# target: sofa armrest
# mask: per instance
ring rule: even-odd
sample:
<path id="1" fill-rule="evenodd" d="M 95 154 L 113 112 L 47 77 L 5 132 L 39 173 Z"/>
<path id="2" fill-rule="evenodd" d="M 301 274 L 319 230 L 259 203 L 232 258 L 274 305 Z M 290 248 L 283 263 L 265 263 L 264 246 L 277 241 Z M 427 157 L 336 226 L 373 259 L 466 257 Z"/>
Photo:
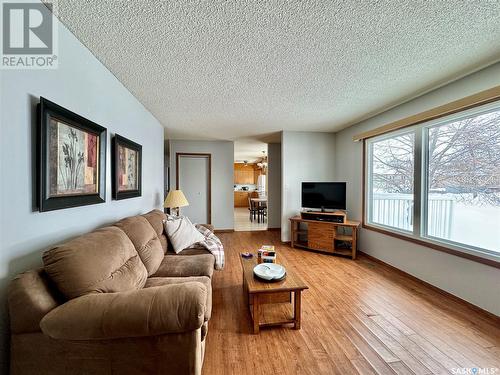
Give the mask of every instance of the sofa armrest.
<path id="1" fill-rule="evenodd" d="M 73 340 L 93 340 L 138 337 L 193 331 L 201 327 L 204 321 L 207 297 L 207 288 L 200 282 L 187 282 L 185 283 L 160 286 L 126 292 L 114 293 L 90 294 L 73 299 L 54 309 L 43 318 L 40 324 L 43 333 L 54 339 Z"/>

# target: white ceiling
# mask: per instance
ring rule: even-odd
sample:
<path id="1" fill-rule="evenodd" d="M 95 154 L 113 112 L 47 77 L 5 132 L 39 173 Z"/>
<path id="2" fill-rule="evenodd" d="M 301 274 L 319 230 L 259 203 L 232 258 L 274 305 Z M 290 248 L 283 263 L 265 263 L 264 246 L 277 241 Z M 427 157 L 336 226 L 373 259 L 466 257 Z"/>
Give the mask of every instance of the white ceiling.
<path id="1" fill-rule="evenodd" d="M 500 6 L 497 0 L 397 0 L 363 1 L 359 0 L 193 1 L 128 0 L 124 1 L 58 0 L 59 16 L 67 26 L 152 113 L 166 127 L 168 138 L 233 139 L 259 136 L 283 130 L 335 131 L 500 59 Z"/>
<path id="2" fill-rule="evenodd" d="M 252 163 L 263 157 L 263 152 L 264 150 L 267 157 L 267 143 L 257 140 L 250 138 L 241 138 L 234 142 L 234 160 L 237 162 L 242 162 L 246 161 Z"/>

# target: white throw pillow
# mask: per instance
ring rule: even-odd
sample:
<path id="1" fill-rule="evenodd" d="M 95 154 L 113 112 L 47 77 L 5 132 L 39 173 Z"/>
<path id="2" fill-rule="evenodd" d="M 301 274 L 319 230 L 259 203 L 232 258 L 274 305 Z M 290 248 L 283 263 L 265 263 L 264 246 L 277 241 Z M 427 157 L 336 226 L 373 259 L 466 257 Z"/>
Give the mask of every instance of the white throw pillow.
<path id="1" fill-rule="evenodd" d="M 173 220 L 170 218 L 164 221 L 165 230 L 170 241 L 174 249 L 175 253 L 178 253 L 187 248 L 188 248 L 197 243 L 205 240 L 205 238 L 196 228 L 187 217 L 182 217 L 182 216 Z"/>

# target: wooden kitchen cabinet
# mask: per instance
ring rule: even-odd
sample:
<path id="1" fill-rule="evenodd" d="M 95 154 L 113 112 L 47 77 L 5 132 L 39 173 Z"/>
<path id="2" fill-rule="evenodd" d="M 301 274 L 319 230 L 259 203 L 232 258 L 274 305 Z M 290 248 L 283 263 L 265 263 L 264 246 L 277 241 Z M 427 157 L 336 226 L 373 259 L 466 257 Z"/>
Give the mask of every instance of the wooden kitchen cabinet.
<path id="1" fill-rule="evenodd" d="M 239 182 L 241 179 L 241 174 L 240 170 L 236 168 L 236 164 L 235 163 L 234 174 L 234 184 L 239 184 Z"/>
<path id="2" fill-rule="evenodd" d="M 240 163 L 235 163 L 234 166 L 234 183 L 237 184 L 256 184 L 255 175 L 254 165 L 252 164 L 247 164 L 247 165 Z"/>
<path id="3" fill-rule="evenodd" d="M 245 191 L 235 191 L 234 194 L 234 207 L 248 207 L 248 202 L 249 192 Z"/>

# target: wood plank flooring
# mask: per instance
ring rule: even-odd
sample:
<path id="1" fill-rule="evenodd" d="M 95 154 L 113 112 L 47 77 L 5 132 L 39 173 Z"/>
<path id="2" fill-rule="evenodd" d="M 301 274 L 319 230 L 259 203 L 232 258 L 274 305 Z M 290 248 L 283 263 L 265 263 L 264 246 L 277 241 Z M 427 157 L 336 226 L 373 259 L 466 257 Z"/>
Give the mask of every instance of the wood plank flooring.
<path id="1" fill-rule="evenodd" d="M 413 279 L 364 257 L 354 261 L 348 259 L 290 248 L 279 241 L 279 231 L 219 233 L 226 250 L 226 269 L 215 272 L 213 280 L 213 309 L 208 332 L 203 374 L 419 374 L 451 374 L 454 369 L 471 368 L 500 368 L 500 329 L 498 321 Z M 302 295 L 302 329 L 298 331 L 287 328 L 263 328 L 258 336 L 251 333 L 250 315 L 244 301 L 242 289 L 242 271 L 238 257 L 242 251 L 254 251 L 263 244 L 274 244 L 277 248 L 278 256 L 286 259 L 288 266 L 298 272 L 309 287 Z"/>

